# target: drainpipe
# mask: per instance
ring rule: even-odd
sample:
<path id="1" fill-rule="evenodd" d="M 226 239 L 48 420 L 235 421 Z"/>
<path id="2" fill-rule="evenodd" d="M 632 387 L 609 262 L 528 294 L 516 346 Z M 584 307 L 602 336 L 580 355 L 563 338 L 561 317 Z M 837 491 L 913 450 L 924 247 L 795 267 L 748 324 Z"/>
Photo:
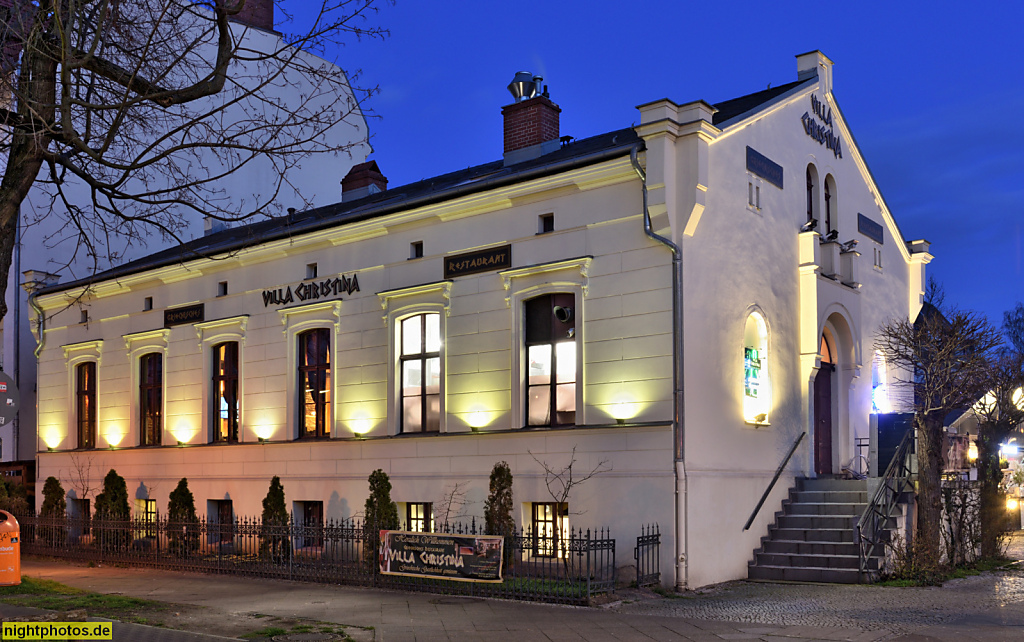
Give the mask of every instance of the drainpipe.
<path id="1" fill-rule="evenodd" d="M 683 361 L 682 262 L 681 248 L 671 240 L 653 231 L 648 205 L 648 192 L 645 173 L 638 160 L 639 144 L 632 146 L 630 153 L 631 164 L 641 181 L 643 198 L 643 219 L 644 231 L 647 236 L 672 250 L 673 277 L 672 283 L 673 333 L 673 423 L 675 492 L 674 512 L 675 518 L 675 547 L 676 589 L 688 588 L 688 563 L 687 476 L 685 464 L 683 373 L 682 369 Z"/>

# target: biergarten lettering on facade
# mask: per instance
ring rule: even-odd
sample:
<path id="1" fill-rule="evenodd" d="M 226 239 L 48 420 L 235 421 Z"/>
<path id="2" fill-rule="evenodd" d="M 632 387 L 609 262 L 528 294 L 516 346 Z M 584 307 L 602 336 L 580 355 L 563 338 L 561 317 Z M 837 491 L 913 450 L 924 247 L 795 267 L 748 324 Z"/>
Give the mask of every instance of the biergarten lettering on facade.
<path id="1" fill-rule="evenodd" d="M 203 303 L 172 309 L 164 309 L 164 327 L 168 327 L 192 323 L 196 323 L 204 321 L 204 305 Z"/>
<path id="2" fill-rule="evenodd" d="M 308 281 L 292 286 L 262 291 L 262 296 L 265 308 L 271 305 L 284 305 L 297 301 L 311 301 L 360 291 L 357 273 L 350 276 L 342 275 L 332 279 Z"/>
<path id="3" fill-rule="evenodd" d="M 444 265 L 444 278 L 448 279 L 461 276 L 502 269 L 511 268 L 511 245 L 506 245 L 499 247 L 446 257 Z"/>
<path id="4" fill-rule="evenodd" d="M 812 107 L 811 112 L 805 112 L 801 118 L 806 134 L 831 150 L 836 158 L 842 158 L 841 138 L 834 133 L 834 129 L 831 108 L 825 103 L 818 100 L 813 93 L 810 97 Z"/>

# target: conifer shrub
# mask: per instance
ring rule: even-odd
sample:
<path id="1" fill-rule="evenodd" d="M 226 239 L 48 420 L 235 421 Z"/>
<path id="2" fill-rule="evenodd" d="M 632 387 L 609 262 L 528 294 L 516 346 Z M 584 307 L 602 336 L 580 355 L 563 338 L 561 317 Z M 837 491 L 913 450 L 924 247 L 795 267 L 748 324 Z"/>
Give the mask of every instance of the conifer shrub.
<path id="1" fill-rule="evenodd" d="M 378 559 L 378 552 L 381 544 L 380 535 L 380 530 L 397 530 L 400 525 L 396 503 L 391 500 L 390 494 L 392 487 L 388 475 L 380 468 L 371 473 L 368 479 L 369 483 L 369 496 L 366 501 L 364 509 L 364 531 L 363 554 L 366 562 L 375 573 L 379 570 Z"/>
<path id="2" fill-rule="evenodd" d="M 513 550 L 512 544 L 515 531 L 515 524 L 513 516 L 513 477 L 509 466 L 506 462 L 502 461 L 495 464 L 490 475 L 489 492 L 484 508 L 485 526 L 485 533 L 491 535 L 498 535 L 504 537 L 504 560 L 506 567 L 511 563 Z"/>
<path id="3" fill-rule="evenodd" d="M 262 503 L 263 509 L 261 521 L 261 555 L 276 562 L 283 562 L 289 558 L 291 551 L 289 543 L 289 516 L 286 506 L 284 489 L 279 477 L 273 476 L 267 494 Z"/>
<path id="4" fill-rule="evenodd" d="M 55 546 L 63 542 L 65 530 L 62 523 L 66 515 L 66 503 L 65 492 L 59 480 L 53 476 L 49 476 L 45 481 L 42 493 L 44 499 L 40 509 L 40 517 L 47 518 L 46 523 L 40 527 L 39 536 L 47 545 Z"/>
<path id="5" fill-rule="evenodd" d="M 199 522 L 195 506 L 194 497 L 188 486 L 187 478 L 182 478 L 175 489 L 170 493 L 168 509 L 168 547 L 171 553 L 180 557 L 186 557 L 199 550 Z"/>
<path id="6" fill-rule="evenodd" d="M 115 551 L 127 549 L 131 542 L 131 534 L 129 526 L 130 512 L 126 481 L 112 468 L 103 479 L 103 491 L 95 498 L 95 522 L 93 526 L 96 540 L 102 550 Z"/>

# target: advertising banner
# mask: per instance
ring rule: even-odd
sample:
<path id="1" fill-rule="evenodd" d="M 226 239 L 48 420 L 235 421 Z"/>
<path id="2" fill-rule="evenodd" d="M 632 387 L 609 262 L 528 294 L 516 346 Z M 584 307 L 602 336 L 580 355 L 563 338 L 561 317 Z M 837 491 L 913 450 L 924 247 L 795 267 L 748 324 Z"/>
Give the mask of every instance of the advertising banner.
<path id="1" fill-rule="evenodd" d="M 381 531 L 380 572 L 384 574 L 479 582 L 501 582 L 503 540 L 502 536 L 487 536 L 457 535 L 400 531 Z"/>

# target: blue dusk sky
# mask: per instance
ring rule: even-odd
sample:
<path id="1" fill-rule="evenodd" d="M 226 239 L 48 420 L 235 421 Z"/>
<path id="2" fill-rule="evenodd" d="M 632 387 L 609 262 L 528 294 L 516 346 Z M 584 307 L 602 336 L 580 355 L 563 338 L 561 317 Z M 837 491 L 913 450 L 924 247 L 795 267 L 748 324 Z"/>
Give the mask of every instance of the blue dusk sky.
<path id="1" fill-rule="evenodd" d="M 554 101 L 561 106 L 561 133 L 583 138 L 637 123 L 636 105 L 666 97 L 680 103 L 700 99 L 714 103 L 796 80 L 796 54 L 818 49 L 834 60 L 834 95 L 906 239 L 929 239 L 935 259 L 927 269 L 945 288 L 947 305 L 979 311 L 1001 325 L 1003 312 L 1024 298 L 1024 88 L 1023 3 L 896 2 L 730 2 L 726 3 L 565 1 L 498 3 L 485 0 L 432 2 L 399 1 L 382 5 L 375 22 L 391 31 L 385 42 L 364 40 L 327 54 L 349 71 L 361 70 L 356 84 L 379 86 L 380 92 L 370 100 L 373 156 L 393 187 L 502 157 L 502 106 L 512 101 L 506 87 L 517 70 L 543 75 Z"/>

